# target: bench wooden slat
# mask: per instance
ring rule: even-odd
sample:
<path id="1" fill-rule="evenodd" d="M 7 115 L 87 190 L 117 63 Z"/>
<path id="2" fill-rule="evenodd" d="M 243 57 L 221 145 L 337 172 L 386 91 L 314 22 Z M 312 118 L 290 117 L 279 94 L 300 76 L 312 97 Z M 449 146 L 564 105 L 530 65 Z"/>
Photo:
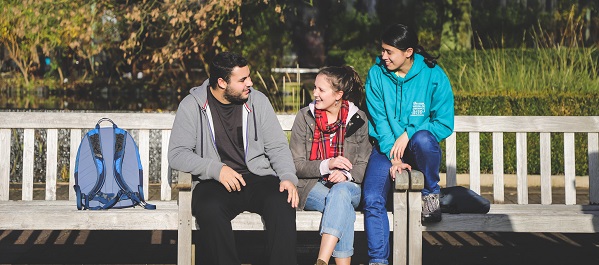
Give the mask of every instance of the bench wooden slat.
<path id="1" fill-rule="evenodd" d="M 599 229 L 599 225 L 597 221 L 599 217 L 599 213 L 594 214 L 578 215 L 549 215 L 543 216 L 531 214 L 532 215 L 520 214 L 507 215 L 501 214 L 467 214 L 453 215 L 449 214 L 443 216 L 443 221 L 437 224 L 422 227 L 424 231 L 463 231 L 482 232 L 486 231 L 493 232 L 519 232 L 532 233 L 536 232 L 573 233 L 596 233 Z M 575 225 L 563 225 L 565 224 L 577 224 Z"/>
<path id="2" fill-rule="evenodd" d="M 457 159 L 456 150 L 457 146 L 456 141 L 456 133 L 454 132 L 445 140 L 446 144 L 446 187 L 452 187 L 457 185 Z"/>
<path id="3" fill-rule="evenodd" d="M 161 200 L 165 200 L 170 201 L 171 199 L 171 188 L 169 178 L 170 180 L 170 168 L 168 164 L 168 146 L 170 135 L 171 130 L 161 130 L 161 172 L 160 176 L 161 190 Z"/>
<path id="4" fill-rule="evenodd" d="M 101 118 L 106 117 L 114 121 L 119 127 L 127 130 L 132 129 L 171 129 L 175 117 L 175 113 L 94 113 L 68 112 L 55 113 L 49 112 L 11 112 L 10 115 L 5 115 L 0 124 L 0 128 L 28 128 L 47 129 L 51 128 L 60 129 L 72 129 L 93 128 Z"/>
<path id="5" fill-rule="evenodd" d="M 0 201 L 5 201 L 9 200 L 10 173 L 10 166 L 11 158 L 10 160 L 11 138 L 11 129 L 0 129 Z"/>
<path id="6" fill-rule="evenodd" d="M 516 145 L 517 167 L 517 200 L 518 204 L 528 204 L 528 194 L 527 171 L 527 133 L 516 133 Z"/>
<path id="7" fill-rule="evenodd" d="M 540 161 L 541 195 L 541 204 L 547 205 L 552 204 L 552 199 L 551 166 L 551 137 L 550 133 L 540 133 Z"/>
<path id="8" fill-rule="evenodd" d="M 81 136 L 82 130 L 80 129 L 70 129 L 70 161 L 69 170 L 70 174 L 69 181 L 69 200 L 73 201 L 76 200 L 76 195 L 74 189 L 72 188 L 75 184 L 75 180 L 74 176 L 76 160 L 78 149 L 82 139 L 82 134 Z"/>
<path id="9" fill-rule="evenodd" d="M 149 187 L 149 165 L 150 155 L 149 130 L 143 129 L 138 131 L 138 138 L 139 138 L 137 142 L 142 166 L 143 170 L 143 186 L 146 187 Z M 149 193 L 148 192 L 148 188 L 143 190 L 144 194 L 144 198 L 148 198 Z"/>
<path id="10" fill-rule="evenodd" d="M 470 171 L 469 169 L 470 175 L 470 189 L 480 195 L 480 133 L 476 132 L 469 132 L 469 145 Z"/>
<path id="11" fill-rule="evenodd" d="M 22 188 L 22 200 L 29 201 L 33 199 L 33 184 L 34 162 L 34 141 L 35 129 L 25 129 L 23 136 L 23 165 Z"/>
<path id="12" fill-rule="evenodd" d="M 599 133 L 588 133 L 588 156 L 589 178 L 589 204 L 599 204 Z"/>
<path id="13" fill-rule="evenodd" d="M 47 129 L 47 133 L 46 137 L 47 139 L 46 164 L 46 189 L 45 200 L 56 200 L 57 197 L 56 192 L 57 172 L 58 158 L 58 129 Z"/>
<path id="14" fill-rule="evenodd" d="M 576 196 L 575 173 L 575 147 L 574 133 L 564 133 L 564 163 L 565 185 L 565 203 L 569 205 L 576 204 Z"/>
<path id="15" fill-rule="evenodd" d="M 504 188 L 504 163 L 503 140 L 503 133 L 499 132 L 493 132 L 493 193 L 494 203 L 504 203 L 505 199 Z"/>
<path id="16" fill-rule="evenodd" d="M 454 120 L 455 124 L 453 129 L 457 132 L 599 132 L 599 116 L 562 116 L 558 117 L 552 116 L 456 116 Z"/>
<path id="17" fill-rule="evenodd" d="M 177 206 L 176 202 L 170 202 L 170 205 L 159 202 L 149 202 L 158 204 L 156 210 L 146 210 L 140 207 L 125 209 L 117 209 L 105 211 L 80 211 L 76 209 L 76 205 L 71 201 L 44 201 L 47 203 L 33 207 L 31 203 L 38 201 L 17 201 L 11 205 L 10 204 L 0 203 L 0 223 L 2 223 L 2 228 L 8 230 L 176 230 L 178 222 L 177 219 Z"/>

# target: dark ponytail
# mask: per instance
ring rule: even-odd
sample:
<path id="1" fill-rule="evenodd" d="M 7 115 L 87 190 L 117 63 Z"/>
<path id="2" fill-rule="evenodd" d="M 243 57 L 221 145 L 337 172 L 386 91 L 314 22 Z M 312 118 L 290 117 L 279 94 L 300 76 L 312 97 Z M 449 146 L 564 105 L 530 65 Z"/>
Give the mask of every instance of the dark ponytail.
<path id="1" fill-rule="evenodd" d="M 413 48 L 414 52 L 423 56 L 424 60 L 428 67 L 433 68 L 437 64 L 437 60 L 440 56 L 435 57 L 429 54 L 419 43 L 417 35 L 415 31 L 408 27 L 404 25 L 400 24 L 394 24 L 389 27 L 382 35 L 381 40 L 383 43 L 394 47 L 400 50 L 405 50 L 409 48 Z"/>

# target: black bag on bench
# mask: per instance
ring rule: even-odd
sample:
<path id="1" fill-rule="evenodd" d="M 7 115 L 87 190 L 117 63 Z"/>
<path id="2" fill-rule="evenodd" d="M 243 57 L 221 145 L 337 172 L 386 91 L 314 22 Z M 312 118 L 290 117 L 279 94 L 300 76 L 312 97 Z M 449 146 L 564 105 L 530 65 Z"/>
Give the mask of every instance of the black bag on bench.
<path id="1" fill-rule="evenodd" d="M 442 213 L 488 213 L 490 208 L 490 202 L 482 196 L 471 190 L 461 186 L 452 186 L 454 187 L 441 188 L 440 193 L 440 205 Z"/>

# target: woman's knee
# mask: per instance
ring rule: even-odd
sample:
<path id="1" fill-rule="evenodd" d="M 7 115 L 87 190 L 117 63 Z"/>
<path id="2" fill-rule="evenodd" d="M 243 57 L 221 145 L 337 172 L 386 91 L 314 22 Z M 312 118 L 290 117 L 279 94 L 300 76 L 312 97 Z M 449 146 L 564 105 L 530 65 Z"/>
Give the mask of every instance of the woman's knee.
<path id="1" fill-rule="evenodd" d="M 430 150 L 434 150 L 435 151 L 439 148 L 439 144 L 435 137 L 430 131 L 426 130 L 420 130 L 415 133 L 410 140 L 411 143 L 413 147 L 417 148 L 424 151 Z"/>

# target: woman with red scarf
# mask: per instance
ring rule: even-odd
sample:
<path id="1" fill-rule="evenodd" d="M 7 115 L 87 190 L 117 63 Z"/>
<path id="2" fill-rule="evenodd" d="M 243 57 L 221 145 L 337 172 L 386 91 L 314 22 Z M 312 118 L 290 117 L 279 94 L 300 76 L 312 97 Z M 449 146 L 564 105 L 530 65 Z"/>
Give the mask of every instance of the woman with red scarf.
<path id="1" fill-rule="evenodd" d="M 297 187 L 300 195 L 299 209 L 319 211 L 323 213 L 320 232 L 322 236 L 317 265 L 327 264 L 332 255 L 336 264 L 350 264 L 353 252 L 355 209 L 360 201 L 361 191 L 360 184 L 363 179 L 366 166 L 372 147 L 368 140 L 368 128 L 366 114 L 358 108 L 363 94 L 363 86 L 358 74 L 349 66 L 342 67 L 327 67 L 320 70 L 315 80 L 314 92 L 314 101 L 300 110 L 295 119 L 290 140 L 290 145 L 299 180 Z"/>

